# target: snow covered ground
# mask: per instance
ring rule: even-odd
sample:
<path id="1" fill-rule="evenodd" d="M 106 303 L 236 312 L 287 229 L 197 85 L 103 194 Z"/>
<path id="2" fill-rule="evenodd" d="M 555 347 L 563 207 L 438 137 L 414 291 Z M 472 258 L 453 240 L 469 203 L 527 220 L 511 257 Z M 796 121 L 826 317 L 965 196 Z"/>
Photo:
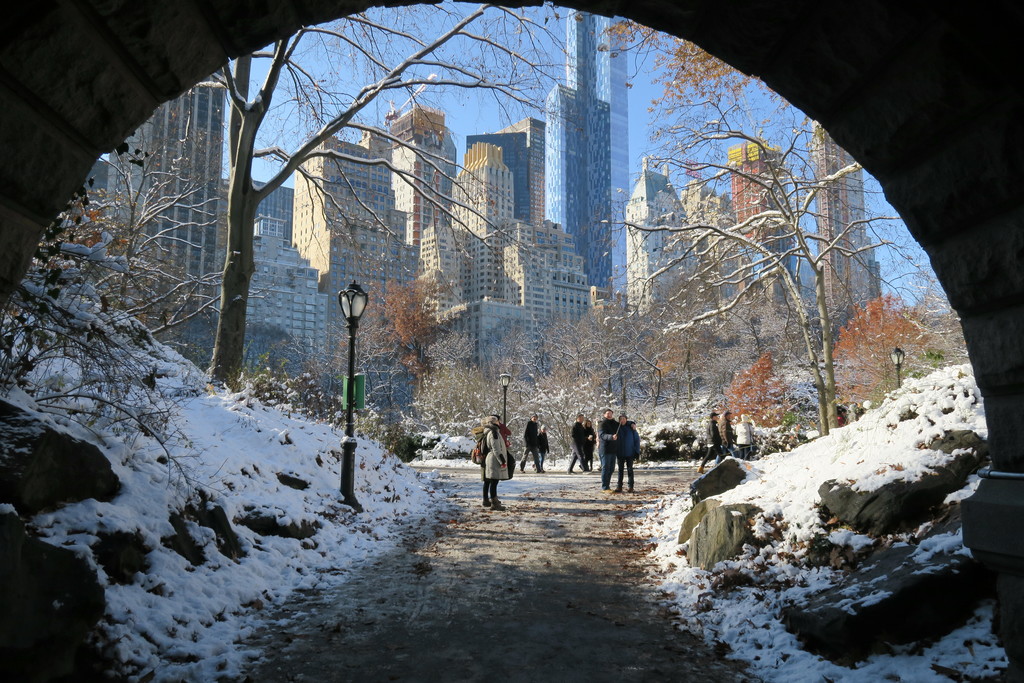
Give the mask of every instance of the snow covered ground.
<path id="1" fill-rule="evenodd" d="M 180 402 L 175 422 L 183 439 L 171 445 L 172 462 L 152 439 L 140 439 L 132 446 L 112 441 L 106 450 L 123 487 L 112 502 L 83 501 L 32 518 L 28 525 L 52 544 L 73 549 L 93 563 L 106 590 L 107 610 L 100 626 L 104 649 L 137 680 L 152 672 L 154 681 L 206 681 L 241 678 L 254 653 L 242 646 L 262 615 L 297 589 L 325 588 L 344 580 L 345 570 L 390 547 L 400 538 L 403 524 L 433 510 L 432 475 L 417 473 L 367 439 L 359 439 L 357 453 L 356 496 L 365 511 L 357 516 L 339 502 L 339 467 L 336 455 L 343 433 L 263 406 L 244 395 L 204 392 Z M 231 520 L 246 510 L 264 511 L 282 524 L 308 522 L 318 528 L 312 539 L 300 540 L 259 535 L 240 525 L 234 525 L 245 555 L 236 561 L 219 553 L 211 530 L 188 522 L 190 532 L 202 548 L 208 561 L 195 567 L 160 541 L 173 534 L 168 514 L 181 509 L 191 491 L 203 489 L 212 503 L 223 507 Z M 127 586 L 109 582 L 89 550 L 101 532 L 138 532 L 148 549 L 148 569 Z M 302 492 L 279 483 L 277 474 L 287 474 L 310 483 Z M 31 408 L 31 401 L 22 396 L 21 404 Z"/>
<path id="2" fill-rule="evenodd" d="M 935 643 L 893 647 L 891 653 L 870 656 L 851 670 L 802 650 L 795 636 L 787 631 L 778 618 L 782 607 L 802 601 L 836 581 L 842 573 L 830 568 L 811 568 L 801 562 L 814 535 L 826 533 L 817 510 L 819 484 L 826 480 L 855 481 L 859 490 L 872 490 L 889 481 L 913 479 L 950 456 L 926 448 L 933 438 L 948 430 L 969 429 L 987 437 L 982 401 L 969 366 L 947 368 L 922 379 L 906 381 L 902 389 L 857 422 L 791 451 L 746 464 L 750 472 L 742 485 L 715 498 L 725 503 L 751 502 L 766 511 L 762 518 L 784 519 L 782 539 L 757 549 L 750 546 L 740 559 L 719 564 L 715 570 L 737 570 L 754 578 L 754 585 L 726 591 L 711 590 L 715 573 L 689 566 L 676 538 L 691 503 L 687 494 L 663 498 L 649 508 L 639 525 L 640 533 L 650 539 L 668 593 L 684 627 L 712 641 L 723 642 L 731 648 L 730 656 L 749 662 L 753 673 L 769 681 L 948 681 L 944 668 L 970 679 L 990 678 L 1006 667 L 1005 653 L 992 633 L 993 604 L 984 604 L 967 624 Z M 853 531 L 841 529 L 830 532 L 830 542 L 859 550 L 878 541 Z M 939 545 L 968 555 L 960 533 L 934 537 L 918 548 L 919 553 L 934 552 Z M 947 497 L 947 503 L 964 499 L 976 488 L 979 478 L 973 474 L 964 489 Z M 766 537 L 774 529 L 764 520 L 754 534 Z"/>

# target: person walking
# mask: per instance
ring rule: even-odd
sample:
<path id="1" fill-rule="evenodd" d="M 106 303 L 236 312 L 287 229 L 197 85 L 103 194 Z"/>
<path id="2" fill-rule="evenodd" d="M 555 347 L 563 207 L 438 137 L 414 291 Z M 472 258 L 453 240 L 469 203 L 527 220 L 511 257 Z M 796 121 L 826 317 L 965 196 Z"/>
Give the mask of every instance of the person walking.
<path id="1" fill-rule="evenodd" d="M 618 472 L 617 486 L 614 493 L 623 493 L 623 483 L 624 469 L 627 474 L 627 492 L 633 492 L 634 486 L 634 478 L 633 465 L 634 459 L 640 455 L 640 437 L 633 421 L 628 420 L 628 416 L 622 413 L 619 417 L 619 426 L 617 434 L 618 450 L 617 456 Z"/>
<path id="2" fill-rule="evenodd" d="M 615 469 L 616 457 L 618 450 L 617 438 L 618 422 L 613 418 L 614 413 L 609 407 L 603 411 L 604 418 L 601 423 L 599 433 L 599 454 L 601 462 L 601 487 L 602 491 L 610 492 L 611 477 Z"/>
<path id="3" fill-rule="evenodd" d="M 723 416 L 722 422 L 719 423 L 719 431 L 721 435 L 722 443 L 721 450 L 722 456 L 731 455 L 735 456 L 736 452 L 736 436 L 734 428 L 731 421 L 732 413 L 727 410 Z"/>
<path id="4" fill-rule="evenodd" d="M 751 460 L 753 456 L 754 444 L 754 437 L 753 426 L 751 418 L 748 414 L 743 414 L 735 429 L 736 437 L 736 444 L 738 448 L 737 457 L 744 460 Z"/>
<path id="5" fill-rule="evenodd" d="M 544 468 L 545 459 L 549 450 L 549 442 L 546 427 L 542 425 L 539 430 L 538 439 L 539 463 L 540 467 L 539 472 L 543 473 L 547 472 Z"/>
<path id="6" fill-rule="evenodd" d="M 718 423 L 718 412 L 712 411 L 710 415 L 706 430 L 705 439 L 707 446 L 707 451 L 698 469 L 698 473 L 704 474 L 706 464 L 713 456 L 716 460 L 716 465 L 721 461 L 722 453 L 722 439 Z"/>
<path id="7" fill-rule="evenodd" d="M 584 424 L 585 416 L 581 413 L 577 415 L 571 430 L 571 439 L 570 444 L 572 455 L 568 469 L 569 474 L 574 473 L 574 468 L 578 460 L 580 465 L 581 471 L 586 471 L 585 456 L 584 457 L 586 436 Z"/>
<path id="8" fill-rule="evenodd" d="M 481 472 L 483 480 L 483 507 L 495 510 L 505 510 L 497 496 L 498 481 L 511 479 L 511 471 L 515 466 L 515 459 L 510 456 L 508 438 L 512 433 L 501 423 L 497 414 L 483 418 L 481 425 L 485 427 L 483 443 L 484 461 L 481 467 Z"/>
<path id="9" fill-rule="evenodd" d="M 592 422 L 589 418 L 584 420 L 584 434 L 585 438 L 583 451 L 584 459 L 582 464 L 584 471 L 589 472 L 593 471 L 593 464 L 594 450 L 597 443 L 597 435 Z"/>
<path id="10" fill-rule="evenodd" d="M 524 433 L 524 439 L 526 451 L 520 465 L 520 471 L 525 473 L 525 467 L 527 463 L 527 458 L 532 457 L 535 467 L 535 471 L 539 473 L 542 469 L 539 456 L 539 426 L 538 415 L 531 415 L 531 420 L 527 423 Z"/>

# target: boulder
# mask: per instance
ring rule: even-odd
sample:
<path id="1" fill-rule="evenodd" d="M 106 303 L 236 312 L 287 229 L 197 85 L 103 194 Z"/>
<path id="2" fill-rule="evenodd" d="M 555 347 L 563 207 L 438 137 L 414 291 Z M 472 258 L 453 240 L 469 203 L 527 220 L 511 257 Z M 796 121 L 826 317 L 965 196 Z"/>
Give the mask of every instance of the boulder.
<path id="1" fill-rule="evenodd" d="M 218 549 L 222 554 L 231 559 L 237 559 L 245 555 L 238 538 L 223 508 L 208 502 L 204 498 L 197 508 L 188 508 L 187 512 L 192 515 L 199 524 L 212 530 L 215 535 Z"/>
<path id="2" fill-rule="evenodd" d="M 681 544 L 685 543 L 690 539 L 693 529 L 698 526 L 706 514 L 711 510 L 721 505 L 720 501 L 713 499 L 705 499 L 695 505 L 683 520 L 678 536 L 678 543 Z"/>
<path id="3" fill-rule="evenodd" d="M 972 558 L 956 553 L 914 554 L 920 546 L 901 544 L 876 553 L 858 570 L 850 574 L 844 582 L 783 611 L 783 620 L 789 630 L 797 635 L 810 650 L 844 664 L 852 663 L 870 654 L 883 643 L 908 643 L 947 634 L 964 623 L 973 612 L 979 600 L 994 595 L 994 575 Z M 954 519 L 934 529 L 929 536 L 959 528 L 959 514 Z"/>
<path id="4" fill-rule="evenodd" d="M 146 557 L 148 550 L 139 534 L 122 531 L 116 531 L 111 533 L 100 533 L 98 542 L 92 546 L 93 554 L 108 576 L 114 582 L 120 584 L 131 584 L 136 574 L 145 570 L 147 565 Z"/>
<path id="5" fill-rule="evenodd" d="M 17 514 L 0 514 L 0 655 L 0 679 L 12 681 L 47 681 L 73 673 L 75 655 L 89 632 L 102 616 L 105 608 L 104 592 L 89 564 L 73 552 L 27 536 L 22 523 Z"/>
<path id="6" fill-rule="evenodd" d="M 757 542 L 751 530 L 751 518 L 761 511 L 759 507 L 749 504 L 731 504 L 715 507 L 708 512 L 693 530 L 687 555 L 691 566 L 695 566 L 708 570 L 719 562 L 737 557 L 748 543 L 755 546 Z"/>
<path id="7" fill-rule="evenodd" d="M 202 548 L 198 545 L 188 529 L 188 524 L 184 515 L 174 511 L 170 516 L 169 521 L 175 533 L 160 540 L 165 547 L 172 549 L 187 560 L 194 566 L 200 566 L 205 562 L 206 558 Z"/>
<path id="8" fill-rule="evenodd" d="M 855 491 L 850 484 L 829 480 L 820 486 L 818 492 L 822 502 L 829 512 L 842 522 L 862 532 L 877 536 L 915 527 L 926 518 L 930 510 L 941 503 L 947 495 L 962 488 L 969 474 L 977 468 L 987 453 L 987 444 L 971 431 L 956 431 L 947 433 L 933 441 L 930 448 L 948 453 L 961 450 L 951 461 L 916 481 L 896 481 L 888 483 L 873 491 Z"/>
<path id="9" fill-rule="evenodd" d="M 0 502 L 13 504 L 20 514 L 32 514 L 58 505 L 87 499 L 110 500 L 119 489 L 119 481 L 106 457 L 95 445 L 72 437 L 41 422 L 31 414 L 7 402 L 0 401 Z"/>
<path id="10" fill-rule="evenodd" d="M 741 484 L 745 479 L 747 472 L 742 463 L 734 458 L 727 458 L 718 465 L 692 483 L 690 489 L 690 494 L 694 504 L 711 497 L 725 492 Z"/>
<path id="11" fill-rule="evenodd" d="M 282 473 L 277 473 L 277 478 L 281 484 L 300 491 L 307 489 L 311 485 L 303 479 L 294 476 Z"/>
<path id="12" fill-rule="evenodd" d="M 247 510 L 245 515 L 236 521 L 242 525 L 261 535 L 270 535 L 301 540 L 315 535 L 316 529 L 310 522 L 303 520 L 300 525 L 293 522 L 286 525 L 279 524 L 275 518 L 266 512 L 257 510 Z"/>

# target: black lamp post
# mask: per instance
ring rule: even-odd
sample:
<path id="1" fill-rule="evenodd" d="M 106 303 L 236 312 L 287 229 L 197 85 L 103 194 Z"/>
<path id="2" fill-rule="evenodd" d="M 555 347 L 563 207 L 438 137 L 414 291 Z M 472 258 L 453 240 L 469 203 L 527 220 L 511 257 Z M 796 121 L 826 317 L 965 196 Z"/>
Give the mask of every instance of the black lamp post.
<path id="1" fill-rule="evenodd" d="M 896 368 L 897 388 L 901 388 L 901 367 L 906 353 L 898 347 L 895 347 L 891 353 L 890 358 Z"/>
<path id="2" fill-rule="evenodd" d="M 500 382 L 502 387 L 503 393 L 502 423 L 507 425 L 507 396 L 508 388 L 512 378 L 510 374 L 506 373 L 502 373 L 500 376 Z"/>
<path id="3" fill-rule="evenodd" d="M 355 498 L 354 489 L 355 456 L 356 442 L 354 435 L 354 421 L 353 417 L 355 400 L 355 339 L 359 321 L 367 305 L 368 295 L 357 283 L 352 282 L 349 287 L 338 294 L 338 300 L 347 323 L 349 335 L 348 380 L 346 395 L 346 437 L 343 444 L 343 456 L 341 470 L 341 491 L 345 504 L 351 507 L 357 512 L 362 512 L 362 507 Z"/>

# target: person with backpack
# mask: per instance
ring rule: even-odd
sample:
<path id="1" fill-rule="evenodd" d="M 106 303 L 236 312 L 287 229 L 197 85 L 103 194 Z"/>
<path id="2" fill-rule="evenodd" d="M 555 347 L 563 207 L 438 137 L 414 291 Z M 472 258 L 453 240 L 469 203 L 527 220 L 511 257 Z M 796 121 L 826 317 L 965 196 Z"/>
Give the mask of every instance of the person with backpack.
<path id="1" fill-rule="evenodd" d="M 614 413 L 610 408 L 606 408 L 603 413 L 604 418 L 601 423 L 599 433 L 599 454 L 602 466 L 601 475 L 601 485 L 602 491 L 611 493 L 611 477 L 615 469 L 616 457 L 618 450 L 617 435 L 619 423 L 613 417 Z"/>
<path id="2" fill-rule="evenodd" d="M 512 435 L 509 429 L 501 423 L 498 415 L 490 415 L 482 420 L 482 436 L 478 447 L 482 456 L 481 471 L 483 482 L 483 507 L 499 511 L 505 509 L 497 496 L 497 486 L 499 481 L 510 479 L 515 467 L 515 459 L 510 456 L 508 438 Z"/>
<path id="3" fill-rule="evenodd" d="M 523 436 L 525 444 L 526 451 L 520 465 L 520 471 L 524 473 L 528 457 L 532 456 L 536 472 L 540 473 L 542 469 L 539 452 L 539 428 L 538 415 L 531 415 L 531 420 L 527 423 Z"/>
<path id="4" fill-rule="evenodd" d="M 613 493 L 622 493 L 624 470 L 627 476 L 628 492 L 633 492 L 634 483 L 633 460 L 640 455 L 640 437 L 634 422 L 629 420 L 626 414 L 620 414 L 619 419 L 619 426 L 617 434 L 618 448 L 617 458 L 618 470 L 618 481 Z"/>
<path id="5" fill-rule="evenodd" d="M 538 439 L 539 462 L 540 466 L 539 472 L 545 473 L 544 465 L 547 454 L 549 451 L 549 441 L 546 427 L 542 425 L 539 430 Z"/>

